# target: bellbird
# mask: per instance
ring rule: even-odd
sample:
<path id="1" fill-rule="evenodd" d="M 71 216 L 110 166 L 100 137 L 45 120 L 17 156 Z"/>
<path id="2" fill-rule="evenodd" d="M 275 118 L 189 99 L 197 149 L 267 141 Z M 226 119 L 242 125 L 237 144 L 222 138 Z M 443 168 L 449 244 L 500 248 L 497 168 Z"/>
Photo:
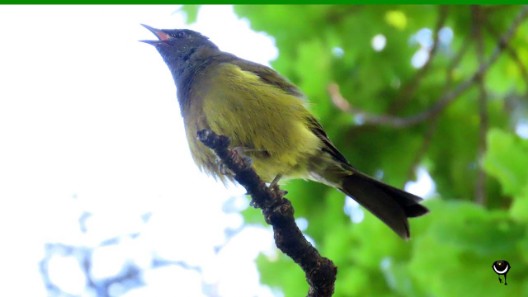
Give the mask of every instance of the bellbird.
<path id="1" fill-rule="evenodd" d="M 197 132 L 205 128 L 230 138 L 232 146 L 239 148 L 251 159 L 254 170 L 266 182 L 276 182 L 281 178 L 300 178 L 309 179 L 338 189 L 355 200 L 374 214 L 403 238 L 409 238 L 408 217 L 416 217 L 426 214 L 429 210 L 420 204 L 421 198 L 376 180 L 360 172 L 351 165 L 332 143 L 319 123 L 303 105 L 303 95 L 298 88 L 269 67 L 239 58 L 232 54 L 222 51 L 206 37 L 195 31 L 184 29 L 157 29 L 142 25 L 156 35 L 159 40 L 144 40 L 143 42 L 153 45 L 161 55 L 170 70 L 177 88 L 177 95 L 191 153 L 200 169 L 224 181 L 234 179 L 224 173 L 214 153 L 197 139 Z"/>

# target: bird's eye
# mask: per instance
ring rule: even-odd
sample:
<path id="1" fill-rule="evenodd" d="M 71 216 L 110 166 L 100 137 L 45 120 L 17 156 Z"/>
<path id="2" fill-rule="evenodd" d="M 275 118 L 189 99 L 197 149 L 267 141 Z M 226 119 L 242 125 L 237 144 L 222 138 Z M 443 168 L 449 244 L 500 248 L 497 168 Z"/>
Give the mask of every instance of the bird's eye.
<path id="1" fill-rule="evenodd" d="M 184 38 L 186 35 L 187 34 L 183 31 L 179 31 L 175 33 L 175 37 L 178 38 Z"/>

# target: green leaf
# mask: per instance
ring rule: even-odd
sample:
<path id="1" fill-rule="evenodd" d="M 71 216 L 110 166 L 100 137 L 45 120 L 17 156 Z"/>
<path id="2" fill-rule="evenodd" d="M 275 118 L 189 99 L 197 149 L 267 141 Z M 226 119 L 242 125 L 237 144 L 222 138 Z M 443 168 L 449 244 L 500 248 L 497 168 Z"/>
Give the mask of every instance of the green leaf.
<path id="1" fill-rule="evenodd" d="M 189 24 L 196 22 L 198 14 L 199 8 L 200 10 L 201 5 L 192 5 L 188 4 L 190 5 L 184 5 L 181 7 L 181 11 L 183 11 L 186 17 L 186 21 L 188 25 Z"/>
<path id="2" fill-rule="evenodd" d="M 488 150 L 483 162 L 484 167 L 487 173 L 497 178 L 501 184 L 506 195 L 517 195 L 523 190 L 528 182 L 528 141 L 520 138 L 512 133 L 508 133 L 497 129 L 493 129 L 488 134 L 487 143 L 488 141 Z"/>
<path id="3" fill-rule="evenodd" d="M 452 201 L 446 202 L 438 201 L 428 219 L 430 223 L 428 231 L 416 239 L 414 253 L 409 267 L 412 278 L 416 280 L 415 285 L 426 291 L 435 292 L 435 296 L 520 296 L 522 290 L 520 286 L 511 287 L 506 292 L 502 286 L 498 286 L 495 275 L 491 269 L 491 265 L 495 260 L 502 259 L 521 265 L 522 261 L 517 247 L 524 239 L 526 235 L 526 227 L 511 221 L 505 211 L 488 211 L 479 206 L 465 202 L 461 203 Z M 516 281 L 520 284 L 527 281 L 527 274 L 518 274 Z M 510 273 L 509 278 L 511 283 L 512 276 Z"/>
<path id="4" fill-rule="evenodd" d="M 512 204 L 510 210 L 510 214 L 514 219 L 528 223 L 528 184 L 526 184 L 520 192 L 519 194 L 515 196 Z"/>
<path id="5" fill-rule="evenodd" d="M 306 283 L 303 271 L 299 266 L 295 265 L 293 261 L 282 254 L 278 251 L 277 257 L 273 259 L 266 257 L 262 255 L 257 258 L 257 263 L 259 267 L 261 279 L 265 283 L 273 287 L 280 287 L 286 296 L 294 296 L 299 294 L 303 295 L 304 292 L 308 292 L 308 286 Z"/>

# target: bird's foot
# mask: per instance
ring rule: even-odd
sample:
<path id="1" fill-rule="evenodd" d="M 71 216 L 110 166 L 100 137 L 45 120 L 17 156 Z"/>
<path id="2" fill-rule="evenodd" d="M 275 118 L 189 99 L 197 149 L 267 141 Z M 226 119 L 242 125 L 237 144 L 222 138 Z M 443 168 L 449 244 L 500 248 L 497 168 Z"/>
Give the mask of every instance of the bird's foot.
<path id="1" fill-rule="evenodd" d="M 248 153 L 250 153 L 255 150 L 238 146 L 233 148 L 232 147 L 231 151 L 241 157 L 244 162 L 247 166 L 251 167 L 253 162 L 251 158 L 248 155 Z"/>

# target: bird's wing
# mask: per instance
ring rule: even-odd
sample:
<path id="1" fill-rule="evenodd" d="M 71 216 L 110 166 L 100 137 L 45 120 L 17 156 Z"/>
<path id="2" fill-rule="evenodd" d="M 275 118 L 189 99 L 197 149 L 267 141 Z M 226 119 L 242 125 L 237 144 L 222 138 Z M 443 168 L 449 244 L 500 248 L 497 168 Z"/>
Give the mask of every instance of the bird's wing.
<path id="1" fill-rule="evenodd" d="M 255 74 L 263 81 L 281 89 L 287 93 L 300 99 L 304 99 L 304 94 L 293 84 L 272 69 L 263 65 L 239 58 L 230 54 L 223 55 L 224 61 L 236 65 L 241 69 Z M 329 139 L 326 133 L 320 123 L 315 118 L 310 116 L 307 120 L 313 133 L 320 138 L 324 145 L 322 148 L 323 151 L 331 155 L 335 159 L 349 166 L 350 166 L 346 159 L 338 150 Z"/>
<path id="2" fill-rule="evenodd" d="M 253 73 L 259 77 L 262 81 L 266 83 L 277 87 L 281 89 L 287 93 L 301 99 L 305 99 L 303 93 L 293 84 L 279 74 L 274 70 L 266 66 L 239 58 L 235 56 L 232 56 L 233 59 L 228 62 L 234 64 L 244 70 Z"/>
<path id="3" fill-rule="evenodd" d="M 345 164 L 350 165 L 346 159 L 339 151 L 330 140 L 327 135 L 320 123 L 313 117 L 308 119 L 313 133 L 320 138 L 324 145 L 322 148 L 323 151 L 331 155 L 335 159 Z"/>
<path id="4" fill-rule="evenodd" d="M 241 59 L 235 56 L 228 62 L 236 65 L 242 69 L 242 70 L 251 72 L 259 76 L 262 81 L 275 86 L 281 89 L 287 93 L 301 99 L 304 99 L 304 94 L 294 85 L 271 68 L 249 61 Z M 307 119 L 314 134 L 319 137 L 324 144 L 322 150 L 331 155 L 335 159 L 345 164 L 350 165 L 346 159 L 338 150 L 329 139 L 321 124 L 313 117 Z"/>

